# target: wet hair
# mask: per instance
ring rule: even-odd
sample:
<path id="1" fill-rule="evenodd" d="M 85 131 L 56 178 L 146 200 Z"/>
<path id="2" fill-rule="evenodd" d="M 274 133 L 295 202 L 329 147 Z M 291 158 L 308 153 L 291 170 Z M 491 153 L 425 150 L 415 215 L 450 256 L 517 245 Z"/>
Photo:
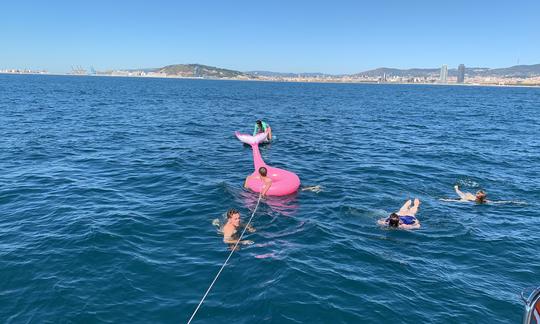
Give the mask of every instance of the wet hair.
<path id="1" fill-rule="evenodd" d="M 256 126 L 260 132 L 264 131 L 264 128 L 261 120 L 257 120 L 256 122 Z"/>
<path id="2" fill-rule="evenodd" d="M 267 176 L 267 169 L 264 167 L 260 167 L 259 170 L 259 174 L 262 176 Z"/>
<path id="3" fill-rule="evenodd" d="M 478 191 L 477 191 L 475 199 L 476 201 L 481 203 L 485 202 L 487 195 L 485 191 L 481 190 L 480 190 Z M 478 197 L 478 195 L 481 195 L 481 197 Z"/>
<path id="4" fill-rule="evenodd" d="M 388 223 L 389 227 L 399 227 L 399 216 L 395 213 L 390 214 L 390 215 Z"/>
<path id="5" fill-rule="evenodd" d="M 230 208 L 227 212 L 227 219 L 228 219 L 232 217 L 232 215 L 237 214 L 239 214 L 239 211 L 238 210 L 234 208 Z"/>

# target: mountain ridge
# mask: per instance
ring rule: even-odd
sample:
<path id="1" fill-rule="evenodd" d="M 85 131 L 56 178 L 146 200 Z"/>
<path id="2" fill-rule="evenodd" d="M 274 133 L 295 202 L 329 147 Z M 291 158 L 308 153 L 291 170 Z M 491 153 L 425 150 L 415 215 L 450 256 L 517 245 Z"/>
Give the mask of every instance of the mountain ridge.
<path id="1" fill-rule="evenodd" d="M 257 76 L 278 77 L 315 77 L 320 76 L 341 77 L 345 76 L 356 77 L 362 76 L 373 77 L 391 76 L 404 77 L 422 77 L 435 76 L 440 74 L 440 68 L 411 68 L 403 69 L 384 67 L 374 69 L 350 74 L 305 73 L 274 72 L 270 71 L 249 71 L 244 73 Z M 540 64 L 534 64 L 532 65 L 519 65 L 503 68 L 469 67 L 465 67 L 465 74 L 470 77 L 477 76 L 496 76 L 500 77 L 504 76 L 513 77 L 529 77 L 540 76 Z M 448 69 L 448 76 L 457 76 L 457 68 L 452 68 Z"/>
<path id="2" fill-rule="evenodd" d="M 229 78 L 246 77 L 250 76 L 243 72 L 227 69 L 211 66 L 200 64 L 172 64 L 174 65 L 169 65 L 156 69 L 152 72 L 159 73 L 163 73 L 169 75 L 184 77 L 205 78 Z"/>
<path id="3" fill-rule="evenodd" d="M 400 69 L 396 68 L 382 67 L 357 73 L 347 74 L 306 73 L 277 72 L 260 70 L 244 72 L 230 69 L 223 68 L 200 64 L 172 64 L 160 68 L 146 69 L 131 69 L 125 71 L 141 71 L 165 74 L 169 76 L 200 78 L 263 78 L 267 77 L 288 78 L 305 78 L 328 77 L 381 77 L 385 76 L 406 77 L 436 77 L 440 72 L 440 68 L 416 68 Z M 531 77 L 540 76 L 540 64 L 534 64 L 532 65 L 519 65 L 503 68 L 469 67 L 465 67 L 465 74 L 469 77 L 473 77 L 477 76 L 486 77 L 492 76 L 499 77 Z M 457 76 L 457 70 L 455 67 L 448 70 L 448 76 Z"/>

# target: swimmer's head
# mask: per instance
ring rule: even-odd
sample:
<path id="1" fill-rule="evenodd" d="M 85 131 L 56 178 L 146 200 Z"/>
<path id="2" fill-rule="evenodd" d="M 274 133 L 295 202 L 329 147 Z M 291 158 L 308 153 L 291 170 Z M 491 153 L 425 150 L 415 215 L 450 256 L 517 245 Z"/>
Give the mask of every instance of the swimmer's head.
<path id="1" fill-rule="evenodd" d="M 259 170 L 259 174 L 264 177 L 268 176 L 267 175 L 267 169 L 264 167 L 260 167 Z"/>
<path id="2" fill-rule="evenodd" d="M 390 215 L 388 223 L 389 227 L 395 227 L 395 228 L 399 227 L 399 216 L 395 213 L 390 214 Z"/>
<path id="3" fill-rule="evenodd" d="M 239 226 L 240 222 L 240 212 L 234 208 L 230 208 L 227 212 L 227 218 L 228 222 L 230 222 L 235 226 Z"/>
<path id="4" fill-rule="evenodd" d="M 228 219 L 232 217 L 234 214 L 238 214 L 239 216 L 240 212 L 234 208 L 230 208 L 227 212 L 227 217 Z"/>
<path id="5" fill-rule="evenodd" d="M 261 120 L 257 120 L 256 123 L 258 127 L 262 128 L 263 126 L 262 125 L 262 121 Z"/>
<path id="6" fill-rule="evenodd" d="M 480 203 L 484 203 L 486 201 L 487 193 L 484 192 L 486 191 L 480 190 L 476 192 L 476 202 Z"/>

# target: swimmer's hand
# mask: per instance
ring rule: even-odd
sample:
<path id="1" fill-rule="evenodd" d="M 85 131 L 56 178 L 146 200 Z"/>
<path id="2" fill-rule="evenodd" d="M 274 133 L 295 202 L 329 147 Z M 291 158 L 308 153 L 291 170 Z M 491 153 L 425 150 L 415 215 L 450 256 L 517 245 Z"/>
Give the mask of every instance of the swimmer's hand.
<path id="1" fill-rule="evenodd" d="M 257 231 L 256 230 L 255 228 L 251 226 L 251 224 L 246 227 L 246 228 L 249 233 L 253 233 Z"/>
<path id="2" fill-rule="evenodd" d="M 252 245 L 254 242 L 250 240 L 243 240 L 239 242 L 242 244 L 245 245 Z"/>

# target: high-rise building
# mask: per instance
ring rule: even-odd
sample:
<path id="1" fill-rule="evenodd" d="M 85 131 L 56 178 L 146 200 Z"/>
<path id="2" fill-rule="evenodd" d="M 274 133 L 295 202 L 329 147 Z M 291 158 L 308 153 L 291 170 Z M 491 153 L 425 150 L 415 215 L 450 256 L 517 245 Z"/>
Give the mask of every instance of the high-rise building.
<path id="1" fill-rule="evenodd" d="M 464 64 L 460 64 L 458 67 L 457 83 L 464 83 L 465 73 L 465 68 Z"/>
<path id="2" fill-rule="evenodd" d="M 440 73 L 440 82 L 443 83 L 447 83 L 448 70 L 447 65 L 443 65 L 441 68 Z"/>

